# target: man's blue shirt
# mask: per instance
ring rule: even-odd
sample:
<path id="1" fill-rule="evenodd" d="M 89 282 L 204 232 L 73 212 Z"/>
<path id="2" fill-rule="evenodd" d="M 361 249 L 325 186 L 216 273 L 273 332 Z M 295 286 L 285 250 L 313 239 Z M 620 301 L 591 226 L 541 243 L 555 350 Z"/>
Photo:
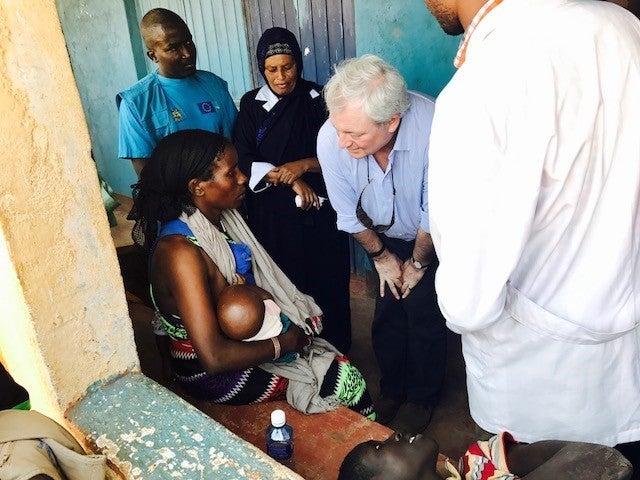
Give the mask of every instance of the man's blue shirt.
<path id="1" fill-rule="evenodd" d="M 198 70 L 192 75 L 182 79 L 177 79 L 164 77 L 155 72 L 148 75 L 128 89 L 118 94 L 116 100 L 119 111 L 119 158 L 148 158 L 159 141 L 169 134 L 181 130 L 197 128 L 221 134 L 230 139 L 237 111 L 224 80 L 210 72 Z"/>

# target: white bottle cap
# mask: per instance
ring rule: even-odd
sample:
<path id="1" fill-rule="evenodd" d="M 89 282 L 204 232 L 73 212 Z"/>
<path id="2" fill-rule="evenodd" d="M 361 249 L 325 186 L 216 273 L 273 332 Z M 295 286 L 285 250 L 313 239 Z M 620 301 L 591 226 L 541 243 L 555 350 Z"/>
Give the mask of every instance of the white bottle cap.
<path id="1" fill-rule="evenodd" d="M 284 426 L 286 422 L 286 416 L 284 411 L 280 409 L 277 409 L 271 412 L 271 422 L 273 426 L 278 428 Z"/>

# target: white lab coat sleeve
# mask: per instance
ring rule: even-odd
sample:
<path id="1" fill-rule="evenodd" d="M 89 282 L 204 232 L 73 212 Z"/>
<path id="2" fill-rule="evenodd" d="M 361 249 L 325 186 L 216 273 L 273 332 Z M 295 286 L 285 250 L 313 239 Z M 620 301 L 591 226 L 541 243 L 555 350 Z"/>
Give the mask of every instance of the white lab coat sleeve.
<path id="1" fill-rule="evenodd" d="M 507 282 L 518 262 L 527 262 L 521 254 L 528 237 L 535 211 L 544 163 L 554 152 L 555 103 L 551 68 L 531 59 L 505 62 L 504 56 L 476 71 L 471 61 L 464 65 L 438 100 L 431 138 L 429 165 L 429 202 L 431 231 L 440 264 L 435 281 L 440 307 L 451 329 L 459 333 L 481 329 L 497 321 L 504 312 Z"/>

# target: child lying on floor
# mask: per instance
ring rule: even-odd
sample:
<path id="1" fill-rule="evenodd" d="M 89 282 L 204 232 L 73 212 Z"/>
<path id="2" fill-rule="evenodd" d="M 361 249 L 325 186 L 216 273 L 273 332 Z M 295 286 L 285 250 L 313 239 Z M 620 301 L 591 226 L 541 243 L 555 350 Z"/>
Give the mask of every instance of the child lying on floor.
<path id="1" fill-rule="evenodd" d="M 382 479 L 405 480 L 554 480 L 629 480 L 633 470 L 628 460 L 619 452 L 611 447 L 595 444 L 554 440 L 541 441 L 530 444 L 516 443 L 509 433 L 498 434 L 487 441 L 480 441 L 471 446 L 456 466 L 447 458 L 438 455 L 438 445 L 433 439 L 420 435 L 410 436 L 394 433 L 384 442 L 370 441 L 359 444 L 348 453 L 341 466 L 338 480 L 363 480 Z"/>

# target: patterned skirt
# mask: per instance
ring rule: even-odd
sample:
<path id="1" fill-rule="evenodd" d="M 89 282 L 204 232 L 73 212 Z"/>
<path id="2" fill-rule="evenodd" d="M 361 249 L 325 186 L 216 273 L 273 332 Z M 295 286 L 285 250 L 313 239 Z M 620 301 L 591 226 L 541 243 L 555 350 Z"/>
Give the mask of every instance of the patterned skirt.
<path id="1" fill-rule="evenodd" d="M 171 338 L 171 354 L 176 377 L 187 392 L 195 397 L 216 403 L 232 405 L 242 405 L 286 399 L 286 391 L 289 379 L 267 372 L 257 366 L 236 372 L 217 374 L 213 375 L 203 371 L 190 340 Z M 320 392 L 321 397 L 336 395 L 341 404 L 373 420 L 376 418 L 371 398 L 366 387 L 366 383 L 359 370 L 352 365 L 346 356 L 340 356 L 335 359 L 326 373 Z"/>

